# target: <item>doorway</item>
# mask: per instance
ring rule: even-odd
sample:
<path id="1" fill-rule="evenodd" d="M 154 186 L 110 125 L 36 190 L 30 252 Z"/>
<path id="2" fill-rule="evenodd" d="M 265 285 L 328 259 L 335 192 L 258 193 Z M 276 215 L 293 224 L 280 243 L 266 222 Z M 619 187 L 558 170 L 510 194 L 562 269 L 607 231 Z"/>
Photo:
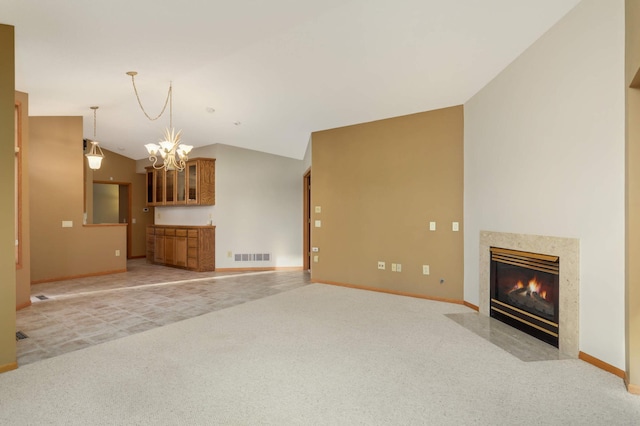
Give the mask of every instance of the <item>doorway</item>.
<path id="1" fill-rule="evenodd" d="M 132 247 L 132 230 L 131 226 L 132 220 L 132 214 L 131 207 L 132 203 L 131 196 L 131 183 L 93 181 L 93 224 L 126 223 L 127 227 L 126 237 L 127 241 L 127 259 L 131 259 Z"/>

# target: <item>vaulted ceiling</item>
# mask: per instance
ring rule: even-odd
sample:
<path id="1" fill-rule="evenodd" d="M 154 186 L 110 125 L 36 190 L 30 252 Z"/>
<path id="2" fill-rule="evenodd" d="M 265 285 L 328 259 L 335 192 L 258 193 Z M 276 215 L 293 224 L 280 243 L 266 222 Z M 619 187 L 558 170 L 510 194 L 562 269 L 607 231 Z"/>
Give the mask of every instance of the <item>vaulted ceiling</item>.
<path id="1" fill-rule="evenodd" d="M 149 121 L 138 106 L 128 71 L 138 71 L 136 81 L 143 106 L 152 117 L 161 111 L 170 81 L 173 85 L 173 125 L 183 131 L 183 142 L 197 146 L 222 143 L 300 159 L 304 156 L 310 132 L 450 106 L 463 104 L 580 1 L 576 0 L 121 0 L 99 1 L 75 0 L 0 0 L 0 23 L 16 26 L 16 89 L 30 94 L 30 115 L 80 115 L 84 117 L 84 137 L 93 138 L 93 113 L 89 106 L 97 105 L 97 140 L 108 149 L 134 159 L 146 158 L 145 143 L 157 142 L 170 121 L 168 112 L 156 121 Z"/>

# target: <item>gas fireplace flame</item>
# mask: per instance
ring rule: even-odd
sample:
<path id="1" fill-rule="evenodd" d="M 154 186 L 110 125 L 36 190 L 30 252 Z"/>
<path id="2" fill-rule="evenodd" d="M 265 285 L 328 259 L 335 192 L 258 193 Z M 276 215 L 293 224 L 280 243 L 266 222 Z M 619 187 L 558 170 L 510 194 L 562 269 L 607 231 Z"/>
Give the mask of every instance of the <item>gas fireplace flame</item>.
<path id="1" fill-rule="evenodd" d="M 513 287 L 512 291 L 523 289 L 526 287 L 526 294 L 529 295 L 538 294 L 539 297 L 546 300 L 547 293 L 546 290 L 541 290 L 542 284 L 538 281 L 535 275 L 528 283 L 525 287 L 524 283 L 520 279 Z"/>

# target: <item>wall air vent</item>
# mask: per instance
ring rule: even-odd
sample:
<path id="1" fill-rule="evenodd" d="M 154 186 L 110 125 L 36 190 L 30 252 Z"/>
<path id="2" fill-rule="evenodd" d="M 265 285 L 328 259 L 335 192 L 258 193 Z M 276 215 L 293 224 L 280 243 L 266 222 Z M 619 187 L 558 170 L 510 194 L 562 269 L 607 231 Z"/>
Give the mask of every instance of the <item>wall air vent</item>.
<path id="1" fill-rule="evenodd" d="M 268 253 L 258 253 L 244 254 L 240 254 L 236 253 L 234 256 L 234 262 L 251 262 L 270 261 L 271 255 Z"/>

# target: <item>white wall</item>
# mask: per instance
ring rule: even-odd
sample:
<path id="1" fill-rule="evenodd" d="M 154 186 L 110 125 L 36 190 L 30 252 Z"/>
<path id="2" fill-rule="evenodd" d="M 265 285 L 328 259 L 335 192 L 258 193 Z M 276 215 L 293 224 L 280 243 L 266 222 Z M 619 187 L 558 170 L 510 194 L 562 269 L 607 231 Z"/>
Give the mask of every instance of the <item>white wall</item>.
<path id="1" fill-rule="evenodd" d="M 302 193 L 303 161 L 225 145 L 217 144 L 194 149 L 189 158 L 204 157 L 216 158 L 216 205 L 197 207 L 156 207 L 156 224 L 206 225 L 211 219 L 216 228 L 216 268 L 281 267 L 302 267 Z M 271 262 L 235 262 L 233 257 L 228 257 L 228 253 L 269 253 L 273 256 Z"/>
<path id="2" fill-rule="evenodd" d="M 310 135 L 309 139 L 303 160 L 303 169 L 305 172 L 311 167 L 312 163 L 312 138 Z"/>
<path id="3" fill-rule="evenodd" d="M 625 364 L 624 341 L 624 130 L 624 0 L 585 0 L 526 51 L 495 79 L 465 104 L 465 300 L 478 304 L 478 287 L 479 231 L 483 230 L 579 238 L 580 245 L 580 350 L 622 369 Z"/>

